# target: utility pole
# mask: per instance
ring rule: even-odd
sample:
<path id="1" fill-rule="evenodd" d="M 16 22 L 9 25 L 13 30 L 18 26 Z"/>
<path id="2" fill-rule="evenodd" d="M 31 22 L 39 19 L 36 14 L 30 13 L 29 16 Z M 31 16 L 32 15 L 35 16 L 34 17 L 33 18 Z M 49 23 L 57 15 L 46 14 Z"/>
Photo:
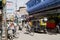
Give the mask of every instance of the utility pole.
<path id="1" fill-rule="evenodd" d="M 5 33 L 5 37 L 6 39 L 4 40 L 7 40 L 7 20 L 5 19 L 7 19 L 6 15 L 6 11 L 4 13 L 4 23 Z M 4 7 L 5 9 L 6 10 L 6 6 Z"/>
<path id="2" fill-rule="evenodd" d="M 7 20 L 6 15 L 6 0 L 3 0 L 4 3 L 3 8 L 3 30 L 2 37 L 5 38 L 1 40 L 8 40 L 7 35 L 7 23 L 6 18 Z"/>
<path id="3" fill-rule="evenodd" d="M 17 0 L 15 2 L 16 5 L 15 6 L 16 10 L 15 8 L 16 13 L 15 11 L 15 16 L 17 24 L 18 24 L 17 12 Z"/>

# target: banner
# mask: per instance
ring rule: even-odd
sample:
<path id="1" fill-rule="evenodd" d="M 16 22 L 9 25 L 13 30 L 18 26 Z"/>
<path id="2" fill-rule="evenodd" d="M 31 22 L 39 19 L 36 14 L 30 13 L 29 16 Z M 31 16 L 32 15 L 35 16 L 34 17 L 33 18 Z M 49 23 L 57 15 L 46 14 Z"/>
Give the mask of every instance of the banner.
<path id="1" fill-rule="evenodd" d="M 15 8 L 15 4 L 13 0 L 6 0 L 6 13 L 13 13 L 15 9 L 13 8 Z"/>

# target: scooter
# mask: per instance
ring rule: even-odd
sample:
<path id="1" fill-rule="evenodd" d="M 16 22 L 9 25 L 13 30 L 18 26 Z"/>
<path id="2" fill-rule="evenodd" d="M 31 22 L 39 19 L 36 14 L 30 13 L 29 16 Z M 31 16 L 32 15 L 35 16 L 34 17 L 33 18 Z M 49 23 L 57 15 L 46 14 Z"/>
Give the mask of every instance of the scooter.
<path id="1" fill-rule="evenodd" d="M 8 38 L 9 40 L 13 40 L 13 34 L 12 30 L 8 30 Z"/>

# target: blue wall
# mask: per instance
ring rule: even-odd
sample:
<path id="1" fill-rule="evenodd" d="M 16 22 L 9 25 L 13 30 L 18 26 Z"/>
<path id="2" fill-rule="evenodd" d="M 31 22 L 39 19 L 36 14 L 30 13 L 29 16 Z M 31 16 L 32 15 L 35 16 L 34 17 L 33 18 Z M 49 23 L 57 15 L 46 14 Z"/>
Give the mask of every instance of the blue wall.
<path id="1" fill-rule="evenodd" d="M 60 5 L 60 0 L 43 0 L 45 1 L 37 0 L 31 0 L 26 4 L 27 6 L 27 10 L 29 13 L 33 13 L 33 12 L 37 11 L 50 7 Z M 31 6 L 31 7 L 28 6 L 32 5 Z"/>
<path id="2" fill-rule="evenodd" d="M 30 8 L 34 6 L 36 2 L 33 0 L 31 0 L 26 3 L 27 4 L 27 8 Z"/>
<path id="3" fill-rule="evenodd" d="M 27 8 L 30 8 L 37 5 L 37 4 L 41 2 L 41 0 L 31 0 L 26 3 L 27 4 Z"/>

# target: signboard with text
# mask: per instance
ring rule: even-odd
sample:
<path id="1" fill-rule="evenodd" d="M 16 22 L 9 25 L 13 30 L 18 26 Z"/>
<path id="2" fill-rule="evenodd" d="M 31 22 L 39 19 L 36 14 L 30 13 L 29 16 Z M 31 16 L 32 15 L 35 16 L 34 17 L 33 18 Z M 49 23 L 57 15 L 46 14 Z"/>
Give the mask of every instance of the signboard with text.
<path id="1" fill-rule="evenodd" d="M 14 6 L 15 8 L 14 3 L 12 0 L 10 0 L 12 1 L 7 0 L 6 3 L 6 13 L 13 13 L 14 11 Z"/>

